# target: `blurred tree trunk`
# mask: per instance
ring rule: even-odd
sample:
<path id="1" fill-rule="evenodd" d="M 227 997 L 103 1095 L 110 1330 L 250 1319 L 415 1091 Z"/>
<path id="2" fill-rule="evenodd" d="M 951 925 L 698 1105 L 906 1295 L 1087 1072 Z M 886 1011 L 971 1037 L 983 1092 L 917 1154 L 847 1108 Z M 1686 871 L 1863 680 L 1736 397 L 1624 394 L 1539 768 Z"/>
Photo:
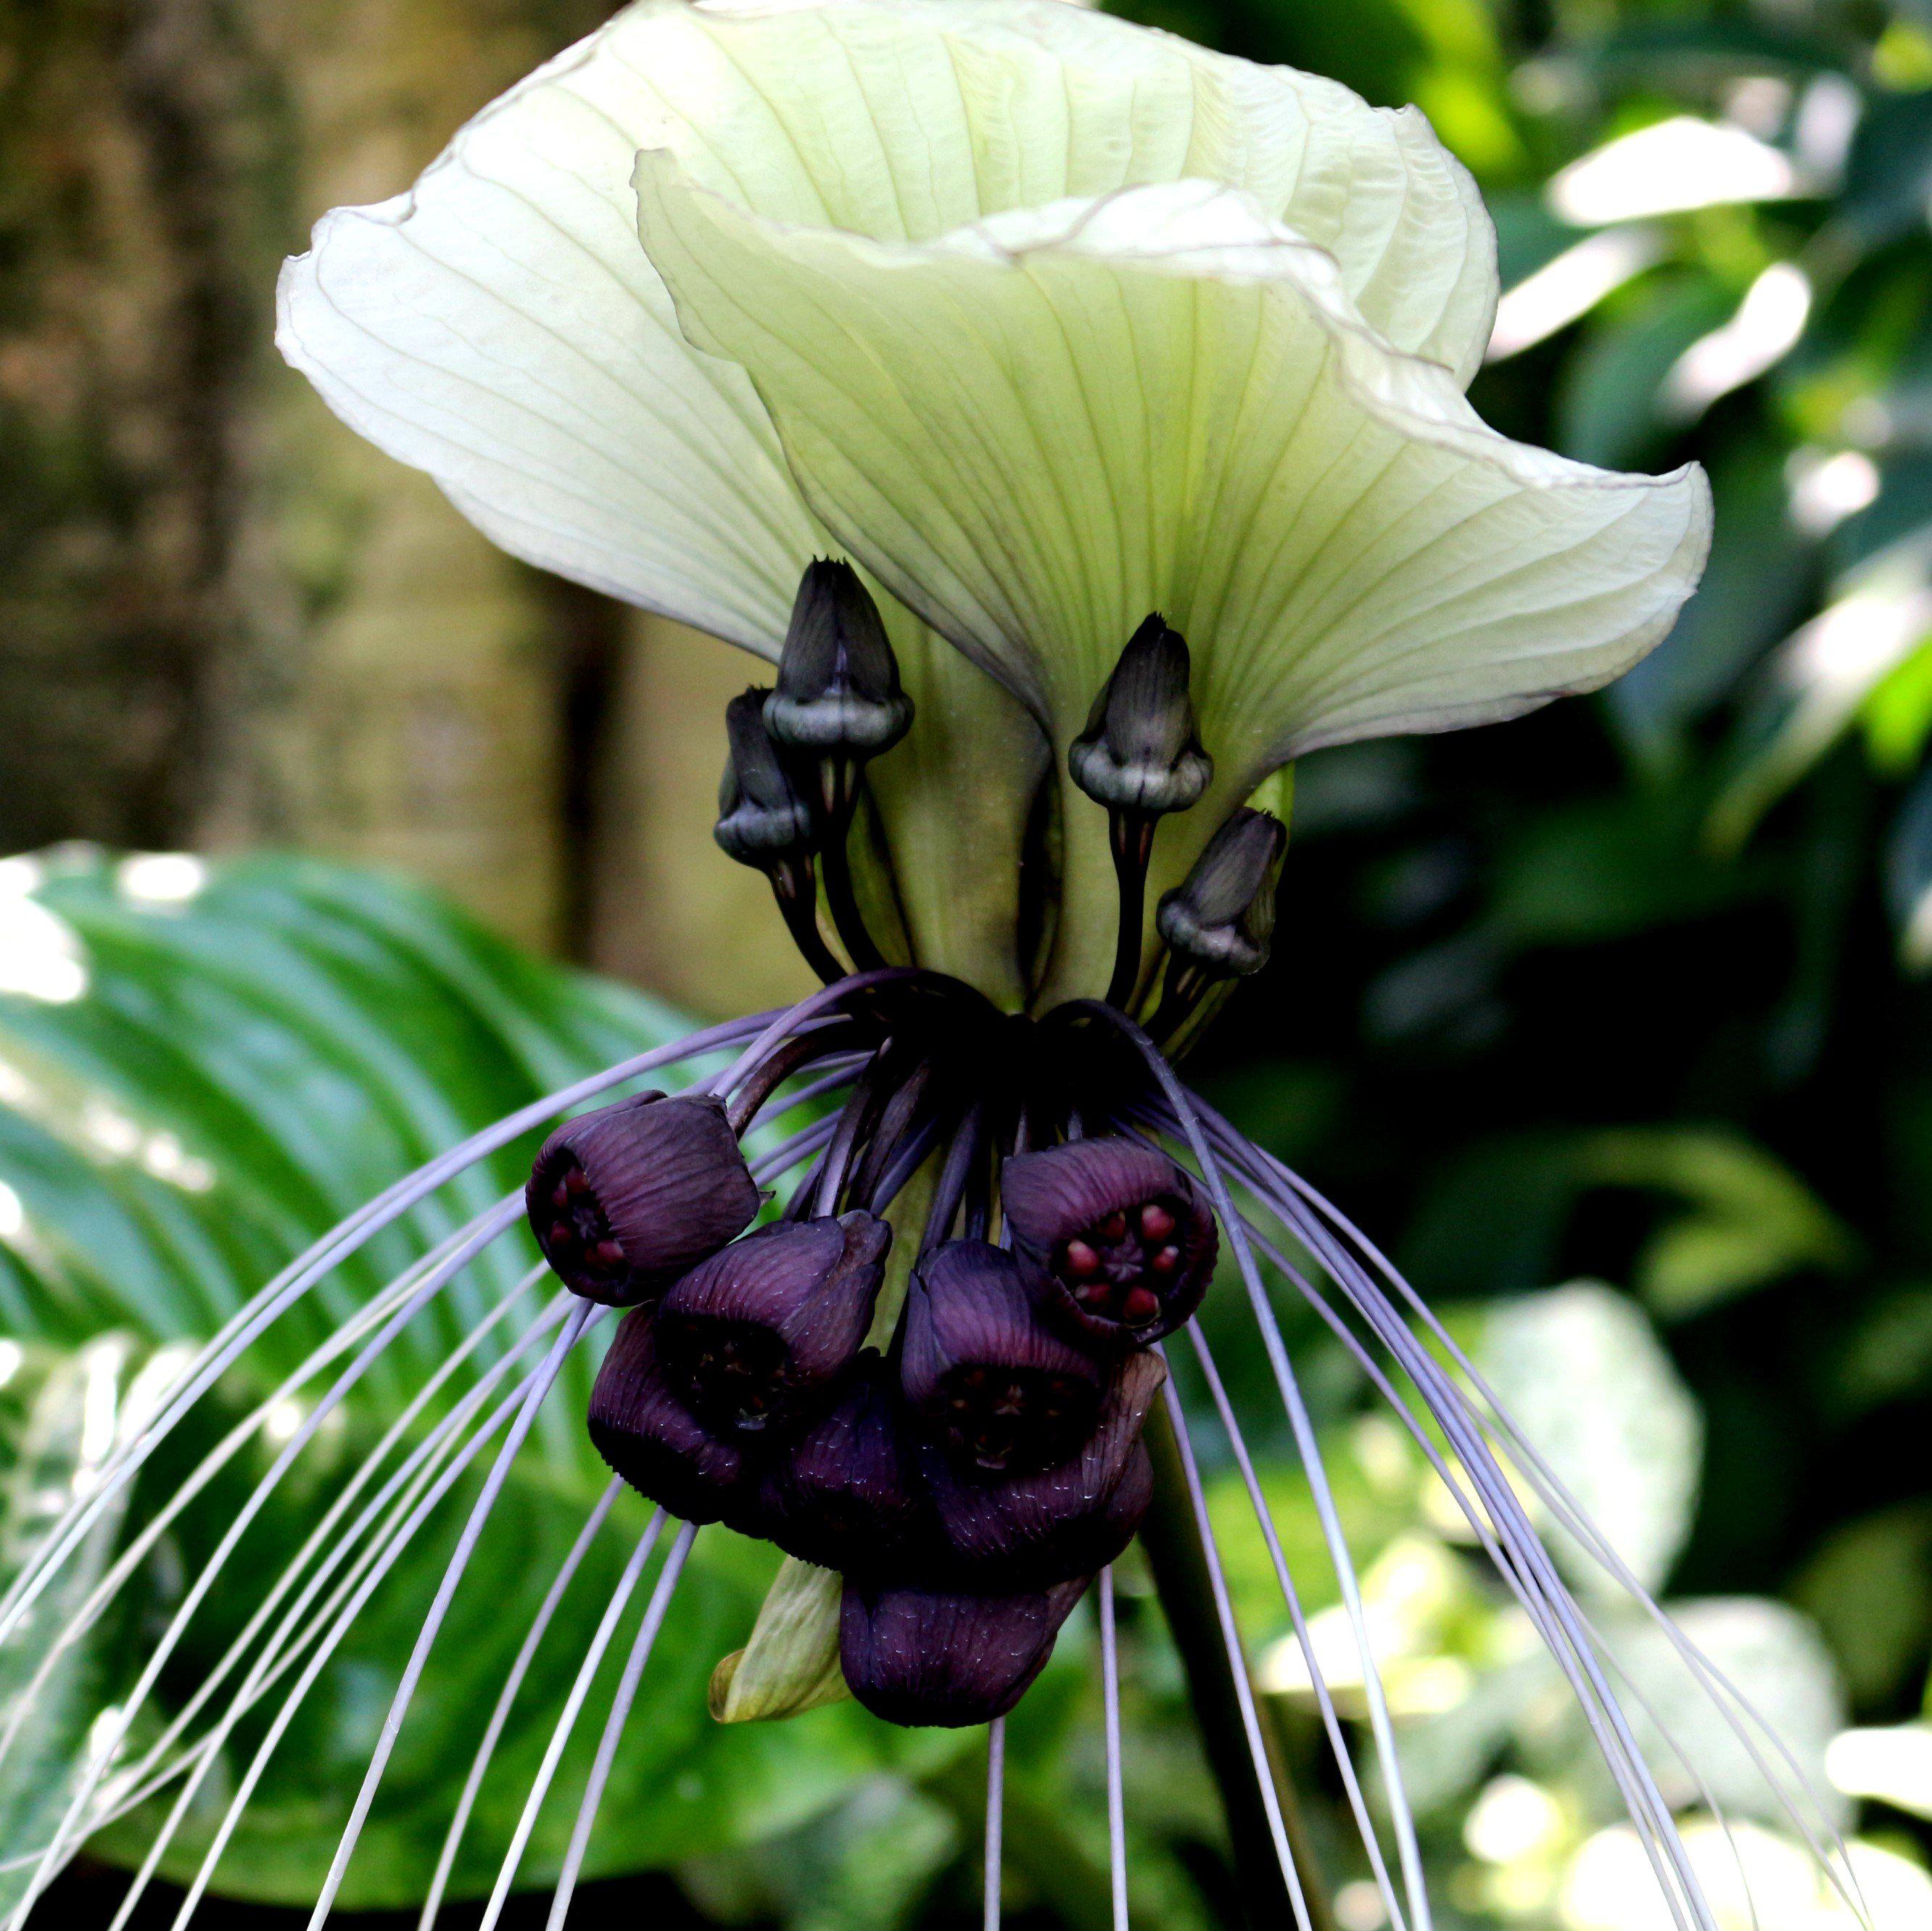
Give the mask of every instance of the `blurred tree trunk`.
<path id="1" fill-rule="evenodd" d="M 467 528 L 429 484 L 359 444 L 280 364 L 271 344 L 274 271 L 327 206 L 400 190 L 468 113 L 608 10 L 592 0 L 0 0 L 0 848 L 77 836 L 146 846 L 271 840 L 391 861 L 450 886 L 506 931 L 538 941 L 581 926 L 595 738 L 620 613 L 508 562 Z"/>

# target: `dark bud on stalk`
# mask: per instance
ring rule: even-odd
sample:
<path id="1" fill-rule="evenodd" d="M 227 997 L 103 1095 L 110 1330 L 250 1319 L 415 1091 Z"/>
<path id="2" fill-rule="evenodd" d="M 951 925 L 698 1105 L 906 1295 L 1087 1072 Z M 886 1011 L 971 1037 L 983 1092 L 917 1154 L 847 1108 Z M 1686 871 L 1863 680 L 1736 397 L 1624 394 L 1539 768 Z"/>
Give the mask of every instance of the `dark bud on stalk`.
<path id="1" fill-rule="evenodd" d="M 926 1513 L 909 1471 L 892 1370 L 875 1352 L 862 1353 L 836 1405 L 804 1433 L 765 1476 L 759 1494 L 758 1531 L 799 1559 L 848 1573 L 877 1574 L 884 1565 L 903 1563 L 920 1529 Z"/>
<path id="2" fill-rule="evenodd" d="M 953 1594 L 904 1588 L 872 1588 L 848 1579 L 842 1593 L 840 1660 L 847 1683 L 861 1705 L 886 1720 L 904 1726 L 962 1727 L 983 1723 L 1006 1714 L 1017 1704 L 1049 1658 L 1058 1632 L 1087 1586 L 1084 1580 L 1048 1591 L 994 1595 Z"/>
<path id="3" fill-rule="evenodd" d="M 904 736 L 912 721 L 913 705 L 901 689 L 898 667 L 877 605 L 852 566 L 844 560 L 819 559 L 808 565 L 802 578 L 779 662 L 776 689 L 764 700 L 764 719 L 775 740 L 797 752 L 818 757 L 869 758 L 890 748 Z"/>
<path id="4" fill-rule="evenodd" d="M 1152 1466 L 1139 1438 L 1148 1412 L 1166 1378 L 1166 1366 L 1156 1354 L 1136 1352 L 1123 1360 L 1095 1430 L 1074 1456 L 1058 1467 L 1030 1474 L 985 1477 L 950 1468 L 942 1456 L 928 1450 L 922 1463 L 927 1488 L 943 1536 L 949 1579 L 1004 1588 L 1046 1586 L 1092 1575 L 1119 1556 L 1137 1531 L 1152 1496 Z"/>
<path id="5" fill-rule="evenodd" d="M 761 1198 L 718 1100 L 707 1096 L 666 1096 L 652 1092 L 571 1120 L 552 1134 L 538 1155 L 525 1194 L 529 1219 L 547 1262 L 568 1287 L 587 1299 L 625 1306 L 647 1297 L 739 1234 L 757 1214 Z"/>
<path id="6" fill-rule="evenodd" d="M 862 1211 L 839 1216 L 767 1226 L 724 1248 L 680 1279 L 665 1294 L 658 1309 L 656 1342 L 666 1372 L 693 1411 L 712 1427 L 748 1435 L 800 1422 L 854 1360 L 869 1323 L 892 1234 L 888 1224 Z"/>
<path id="7" fill-rule="evenodd" d="M 702 1525 L 736 1515 L 748 1500 L 753 1474 L 746 1444 L 726 1431 L 714 1429 L 694 1414 L 664 1372 L 656 1344 L 652 1310 L 638 1307 L 625 1316 L 598 1375 L 590 1405 L 587 1426 L 592 1443 L 612 1471 L 640 1493 L 684 1521 Z"/>
<path id="8" fill-rule="evenodd" d="M 764 710 L 768 693 L 754 686 L 730 700 L 725 711 L 729 749 L 719 790 L 719 815 L 713 831 L 716 841 L 728 855 L 740 863 L 766 870 L 786 860 L 800 860 L 810 854 L 815 844 L 812 802 L 794 782 L 766 724 Z"/>
<path id="9" fill-rule="evenodd" d="M 1200 745 L 1190 691 L 1190 656 L 1184 640 L 1156 613 L 1148 616 L 1131 638 L 1093 706 L 1084 730 L 1069 749 L 1070 773 L 1084 793 L 1108 808 L 1157 815 L 1190 808 L 1200 798 L 1212 777 L 1213 762 Z"/>
<path id="10" fill-rule="evenodd" d="M 1045 1326 L 1013 1255 L 980 1241 L 950 1243 L 922 1264 L 909 1282 L 901 1363 L 902 1382 L 909 1405 L 951 1455 L 967 1465 L 990 1472 L 1024 1472 L 1052 1467 L 1071 1456 L 1094 1428 L 1103 1391 L 1102 1370 L 1094 1358 Z"/>
<path id="11" fill-rule="evenodd" d="M 1216 978 L 1246 976 L 1258 970 L 1268 961 L 1274 922 L 1276 878 L 1286 843 L 1286 827 L 1269 814 L 1244 808 L 1219 829 L 1182 884 L 1162 897 L 1156 919 L 1158 931 L 1178 961 Z"/>
<path id="12" fill-rule="evenodd" d="M 1160 1150 L 1138 1140 L 1108 1136 L 1081 1141 L 1007 1158 L 1000 1173 L 1002 1200 L 1016 1249 L 1038 1272 L 1044 1309 L 1064 1328 L 1109 1348 L 1146 1345 L 1180 1327 L 1199 1306 L 1213 1273 L 1217 1249 L 1216 1227 L 1210 1204 L 1192 1177 Z"/>

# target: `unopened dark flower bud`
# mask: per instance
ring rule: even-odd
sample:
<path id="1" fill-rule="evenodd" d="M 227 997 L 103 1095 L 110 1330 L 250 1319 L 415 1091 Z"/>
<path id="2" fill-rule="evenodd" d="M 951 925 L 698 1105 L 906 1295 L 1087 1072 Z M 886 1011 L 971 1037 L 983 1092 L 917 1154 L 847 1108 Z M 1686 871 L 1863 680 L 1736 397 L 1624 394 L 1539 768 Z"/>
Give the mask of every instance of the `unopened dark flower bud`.
<path id="1" fill-rule="evenodd" d="M 726 1247 L 682 1278 L 665 1294 L 657 1312 L 657 1346 L 666 1372 L 694 1411 L 712 1426 L 748 1435 L 797 1423 L 825 1396 L 856 1357 L 871 1319 L 892 1232 L 886 1222 L 857 1210 L 839 1217 L 769 1225 Z"/>
<path id="2" fill-rule="evenodd" d="M 754 686 L 730 700 L 725 710 L 729 749 L 719 790 L 719 815 L 714 829 L 715 840 L 727 854 L 739 862 L 766 869 L 782 861 L 808 856 L 815 844 L 812 802 L 795 783 L 765 723 L 764 708 L 768 693 Z"/>
<path id="3" fill-rule="evenodd" d="M 911 1588 L 874 1588 L 847 1579 L 841 1603 L 841 1662 L 847 1683 L 861 1705 L 888 1721 L 908 1726 L 964 1727 L 988 1722 L 1012 1709 L 1046 1664 L 1060 1628 L 1086 1587 L 1084 1581 L 1046 1591 L 992 1595 L 946 1593 Z"/>
<path id="4" fill-rule="evenodd" d="M 756 1472 L 745 1441 L 726 1431 L 715 1429 L 695 1414 L 663 1370 L 652 1331 L 653 1310 L 640 1307 L 625 1315 L 598 1372 L 589 1407 L 588 1429 L 592 1443 L 611 1469 L 639 1492 L 682 1520 L 701 1525 L 734 1515 L 748 1502 Z"/>
<path id="5" fill-rule="evenodd" d="M 790 1555 L 824 1567 L 870 1575 L 907 1558 L 927 1514 L 910 1474 L 893 1372 L 875 1352 L 863 1351 L 834 1405 L 783 1453 L 760 1483 L 758 1530 Z"/>
<path id="6" fill-rule="evenodd" d="M 989 1471 L 1021 1472 L 1052 1467 L 1070 1456 L 1094 1428 L 1104 1388 L 1102 1370 L 1090 1354 L 1052 1331 L 1042 1321 L 1013 1255 L 980 1241 L 950 1243 L 921 1264 L 909 1283 L 901 1362 L 902 1387 L 912 1410 L 950 1454 L 967 1465 Z"/>
<path id="7" fill-rule="evenodd" d="M 650 1297 L 740 1233 L 757 1214 L 761 1198 L 718 1100 L 708 1096 L 667 1096 L 652 1092 L 568 1120 L 551 1135 L 538 1155 L 525 1195 L 530 1220 L 546 1261 L 568 1287 L 592 1300 L 622 1306 Z"/>
<path id="8" fill-rule="evenodd" d="M 1181 885 L 1162 896 L 1156 913 L 1157 931 L 1178 958 L 1215 977 L 1244 976 L 1259 970 L 1268 958 L 1275 916 L 1275 883 L 1288 835 L 1282 823 L 1268 814 L 1243 808 L 1220 829 Z"/>
<path id="9" fill-rule="evenodd" d="M 1122 1360 L 1094 1431 L 1072 1457 L 1058 1467 L 1029 1474 L 988 1477 L 958 1470 L 934 1450 L 926 1450 L 922 1465 L 926 1488 L 942 1536 L 946 1579 L 1002 1588 L 1046 1586 L 1093 1574 L 1119 1556 L 1138 1530 L 1152 1496 L 1152 1468 L 1140 1437 L 1147 1414 L 1166 1378 L 1166 1365 L 1153 1353 L 1137 1352 Z"/>
<path id="10" fill-rule="evenodd" d="M 1200 1305 L 1212 1275 L 1217 1250 L 1216 1228 L 1210 1204 L 1193 1179 L 1160 1150 L 1140 1140 L 1104 1136 L 1008 1157 L 1001 1168 L 1001 1197 L 1016 1249 L 1038 1271 L 1044 1307 L 1064 1327 L 1110 1347 L 1147 1345 L 1183 1325 Z"/>
<path id="11" fill-rule="evenodd" d="M 1186 643 L 1156 613 L 1148 617 L 1126 645 L 1113 672 L 1095 700 L 1084 730 L 1068 751 L 1069 772 L 1083 792 L 1106 807 L 1157 814 L 1188 808 L 1200 798 L 1212 777 L 1213 762 L 1200 745 L 1190 691 L 1190 659 Z"/>
<path id="12" fill-rule="evenodd" d="M 788 748 L 812 755 L 868 758 L 882 752 L 902 739 L 912 721 L 913 705 L 901 689 L 898 667 L 877 605 L 850 564 L 842 560 L 819 559 L 808 565 L 802 579 L 779 662 L 776 688 L 764 700 L 764 716 L 772 737 Z"/>

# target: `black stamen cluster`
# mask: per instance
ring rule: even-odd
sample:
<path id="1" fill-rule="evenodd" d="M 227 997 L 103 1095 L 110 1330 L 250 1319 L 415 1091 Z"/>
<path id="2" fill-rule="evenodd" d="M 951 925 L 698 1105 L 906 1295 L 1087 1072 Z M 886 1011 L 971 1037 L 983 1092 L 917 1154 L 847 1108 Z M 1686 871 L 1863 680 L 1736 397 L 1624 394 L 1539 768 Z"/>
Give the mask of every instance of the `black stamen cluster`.
<path id="1" fill-rule="evenodd" d="M 1198 1306 L 1215 1259 L 1214 1221 L 1192 1181 L 1154 1147 L 1130 1137 L 1080 1138 L 1018 1153 L 1004 1150 L 1053 1108 L 1006 1103 L 1002 1132 L 982 1131 L 986 1108 L 967 1095 L 984 1084 L 994 1042 L 1018 1039 L 1014 1023 L 986 1018 L 962 1027 L 963 996 L 944 1011 L 853 999 L 853 1013 L 818 1034 L 836 1051 L 866 1036 L 872 1052 L 788 1216 L 746 1232 L 760 1198 L 733 1128 L 784 1073 L 808 1075 L 814 1062 L 794 1036 L 745 1072 L 733 1111 L 714 1098 L 646 1096 L 571 1121 L 544 1145 L 528 1190 L 531 1220 L 550 1263 L 578 1292 L 628 1306 L 594 1388 L 589 1429 L 604 1459 L 634 1487 L 687 1522 L 721 1522 L 844 1576 L 842 1653 L 849 1684 L 869 1708 L 902 1723 L 982 1723 L 1012 1707 L 1045 1662 L 1061 1622 L 1090 1579 L 1132 1540 L 1150 1501 L 1153 1471 L 1140 1435 L 1166 1372 L 1150 1346 Z M 909 1170 L 929 1159 L 936 1195 L 896 1321 L 876 1322 L 893 1236 L 884 1213 Z"/>

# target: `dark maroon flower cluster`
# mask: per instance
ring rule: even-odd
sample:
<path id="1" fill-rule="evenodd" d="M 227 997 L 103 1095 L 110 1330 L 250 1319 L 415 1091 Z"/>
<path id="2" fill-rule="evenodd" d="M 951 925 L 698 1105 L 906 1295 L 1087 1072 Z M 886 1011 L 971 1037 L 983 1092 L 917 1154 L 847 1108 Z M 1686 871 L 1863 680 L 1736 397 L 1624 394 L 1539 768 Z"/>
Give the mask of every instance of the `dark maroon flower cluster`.
<path id="1" fill-rule="evenodd" d="M 1186 640 L 1153 612 L 1126 645 L 1068 758 L 1075 785 L 1107 811 L 1120 904 L 1105 1027 L 1078 1001 L 1038 1019 L 1013 1018 L 957 979 L 886 961 L 856 890 L 850 855 L 872 763 L 904 737 L 913 715 L 878 605 L 850 565 L 823 559 L 803 573 L 773 685 L 732 700 L 716 838 L 727 854 L 765 873 L 796 943 L 826 985 L 726 1078 L 732 1100 L 652 1095 L 569 1123 L 542 1150 L 530 1188 L 530 1219 L 552 1267 L 579 1294 L 628 1308 L 596 1387 L 590 1427 L 614 1469 L 687 1522 L 724 1522 L 842 1576 L 842 1660 L 851 1689 L 872 1709 L 902 1723 L 970 1724 L 1004 1714 L 1032 1681 L 1086 1583 L 1132 1540 L 1150 1503 L 1154 1471 L 1141 1434 L 1166 1372 L 1154 1346 L 1191 1317 L 1214 1271 L 1216 1222 L 1196 1183 L 1134 1128 L 1155 1096 L 1120 1029 L 1150 1003 L 1149 1051 L 1177 1047 L 1268 954 L 1285 829 L 1264 812 L 1235 811 L 1155 909 L 1165 972 L 1144 964 L 1144 892 L 1157 824 L 1202 801 L 1214 772 L 1196 729 Z M 788 1080 L 836 1063 L 850 1087 L 783 1219 L 747 1234 L 760 1203 L 738 1135 Z M 882 1317 L 892 1201 L 922 1172 L 931 1205 L 890 1320 Z"/>
<path id="2" fill-rule="evenodd" d="M 1204 1291 L 1216 1252 L 1214 1216 L 1192 1180 L 1153 1146 L 1128 1137 L 1084 1138 L 996 1159 L 976 1207 L 958 1181 L 969 1162 L 949 1158 L 896 1322 L 875 1333 L 893 1232 L 884 1216 L 884 1176 L 938 1140 L 917 1105 L 941 1087 L 925 1060 L 887 1096 L 862 1079 L 832 1143 L 845 1169 L 806 1183 L 787 1217 L 750 1231 L 761 1198 L 724 1106 L 712 1097 L 646 1096 L 568 1122 L 538 1154 L 527 1193 L 531 1222 L 550 1265 L 575 1292 L 627 1309 L 597 1379 L 590 1432 L 608 1464 L 634 1487 L 686 1522 L 721 1522 L 842 1575 L 842 1661 L 853 1692 L 876 1713 L 904 1724 L 975 1724 L 1010 1710 L 1046 1663 L 1060 1625 L 1094 1576 L 1131 1541 L 1150 1501 L 1154 1474 L 1141 1431 L 1166 1375 L 1152 1344 L 1190 1318 Z M 950 1121 L 952 1146 L 980 1149 L 971 1114 Z M 1010 1245 L 981 1237 L 997 1216 Z"/>

